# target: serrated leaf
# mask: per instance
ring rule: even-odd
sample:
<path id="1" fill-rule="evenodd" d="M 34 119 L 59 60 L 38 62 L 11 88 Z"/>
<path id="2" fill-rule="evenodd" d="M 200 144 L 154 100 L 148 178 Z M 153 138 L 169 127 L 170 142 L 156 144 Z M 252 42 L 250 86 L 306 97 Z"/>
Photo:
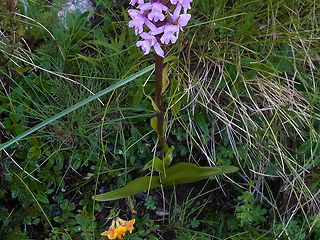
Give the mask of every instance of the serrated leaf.
<path id="1" fill-rule="evenodd" d="M 147 163 L 144 167 L 143 170 L 145 170 L 149 168 L 152 168 L 152 166 L 154 170 L 162 174 L 163 174 L 164 170 L 164 162 L 159 158 L 155 157 Z"/>
<path id="2" fill-rule="evenodd" d="M 166 167 L 170 165 L 173 159 L 172 153 L 174 149 L 174 146 L 171 146 L 170 150 L 169 148 L 165 155 L 164 162 L 163 160 L 165 167 L 166 165 Z"/>
<path id="3" fill-rule="evenodd" d="M 146 191 L 150 189 L 156 188 L 161 186 L 159 176 L 143 176 L 145 177 L 140 177 L 134 180 L 127 185 L 119 189 L 113 191 L 98 195 L 93 196 L 92 198 L 97 201 L 109 201 L 124 198 L 130 196 Z"/>
<path id="4" fill-rule="evenodd" d="M 184 184 L 188 183 L 195 182 L 208 178 L 219 175 L 224 174 L 236 172 L 239 168 L 232 166 L 210 167 L 199 167 L 196 165 L 191 163 L 187 163 L 183 162 L 184 163 L 178 163 L 173 166 L 166 169 L 167 178 L 163 180 L 163 185 L 166 187 L 180 184 Z"/>

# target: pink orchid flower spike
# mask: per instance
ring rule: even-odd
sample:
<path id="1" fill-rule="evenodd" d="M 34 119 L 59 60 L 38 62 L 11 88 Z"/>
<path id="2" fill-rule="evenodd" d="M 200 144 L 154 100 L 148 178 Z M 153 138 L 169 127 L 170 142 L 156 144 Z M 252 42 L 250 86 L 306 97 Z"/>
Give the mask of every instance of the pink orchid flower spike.
<path id="1" fill-rule="evenodd" d="M 177 40 L 179 35 L 179 31 L 183 31 L 183 27 L 187 25 L 191 17 L 187 12 L 191 7 L 190 3 L 194 0 L 131 0 L 130 3 L 133 6 L 137 6 L 138 10 L 130 9 L 128 12 L 132 19 L 129 23 L 129 27 L 135 29 L 135 34 L 140 36 L 143 40 L 137 42 L 137 46 L 140 47 L 145 54 L 149 54 L 152 48 L 153 48 L 156 54 L 164 58 L 164 52 L 161 46 L 171 43 L 175 43 Z"/>

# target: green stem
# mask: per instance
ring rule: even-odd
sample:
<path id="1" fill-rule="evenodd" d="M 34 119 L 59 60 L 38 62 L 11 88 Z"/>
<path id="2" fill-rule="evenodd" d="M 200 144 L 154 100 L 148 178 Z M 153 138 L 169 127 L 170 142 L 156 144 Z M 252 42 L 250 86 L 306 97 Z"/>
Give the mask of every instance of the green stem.
<path id="1" fill-rule="evenodd" d="M 164 58 L 156 54 L 155 55 L 155 102 L 158 108 L 158 111 L 156 112 L 157 118 L 157 128 L 158 138 L 161 146 L 165 154 L 169 149 L 169 148 L 166 142 L 164 134 L 164 122 L 163 101 L 162 88 L 163 82 L 162 84 L 163 78 L 163 64 Z"/>

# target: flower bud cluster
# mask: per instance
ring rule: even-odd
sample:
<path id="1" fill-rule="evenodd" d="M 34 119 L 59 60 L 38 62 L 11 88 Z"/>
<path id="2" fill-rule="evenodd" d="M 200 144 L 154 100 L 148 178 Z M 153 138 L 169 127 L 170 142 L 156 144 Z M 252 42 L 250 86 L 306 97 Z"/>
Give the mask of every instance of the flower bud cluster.
<path id="1" fill-rule="evenodd" d="M 137 42 L 137 46 L 140 47 L 144 51 L 145 55 L 149 53 L 152 47 L 159 56 L 164 57 L 164 52 L 161 46 L 164 44 L 174 43 L 178 40 L 179 31 L 183 31 L 183 27 L 186 26 L 191 17 L 192 16 L 186 12 L 191 8 L 190 3 L 194 0 L 131 0 L 130 3 L 133 6 L 137 5 L 138 10 L 130 9 L 128 12 L 132 19 L 129 23 L 129 27 L 134 28 L 136 35 L 140 35 L 143 40 Z"/>

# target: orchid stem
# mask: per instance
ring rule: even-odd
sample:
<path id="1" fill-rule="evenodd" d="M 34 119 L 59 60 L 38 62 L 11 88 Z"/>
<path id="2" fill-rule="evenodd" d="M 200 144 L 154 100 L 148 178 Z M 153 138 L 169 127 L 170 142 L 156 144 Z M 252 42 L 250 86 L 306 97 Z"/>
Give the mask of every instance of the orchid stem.
<path id="1" fill-rule="evenodd" d="M 165 154 L 169 149 L 169 148 L 166 142 L 164 132 L 164 122 L 163 101 L 163 97 L 162 88 L 163 82 L 162 84 L 163 78 L 163 66 L 164 58 L 156 54 L 155 55 L 155 102 L 158 108 L 156 112 L 157 120 L 157 128 L 158 138 L 163 151 L 164 151 Z"/>

